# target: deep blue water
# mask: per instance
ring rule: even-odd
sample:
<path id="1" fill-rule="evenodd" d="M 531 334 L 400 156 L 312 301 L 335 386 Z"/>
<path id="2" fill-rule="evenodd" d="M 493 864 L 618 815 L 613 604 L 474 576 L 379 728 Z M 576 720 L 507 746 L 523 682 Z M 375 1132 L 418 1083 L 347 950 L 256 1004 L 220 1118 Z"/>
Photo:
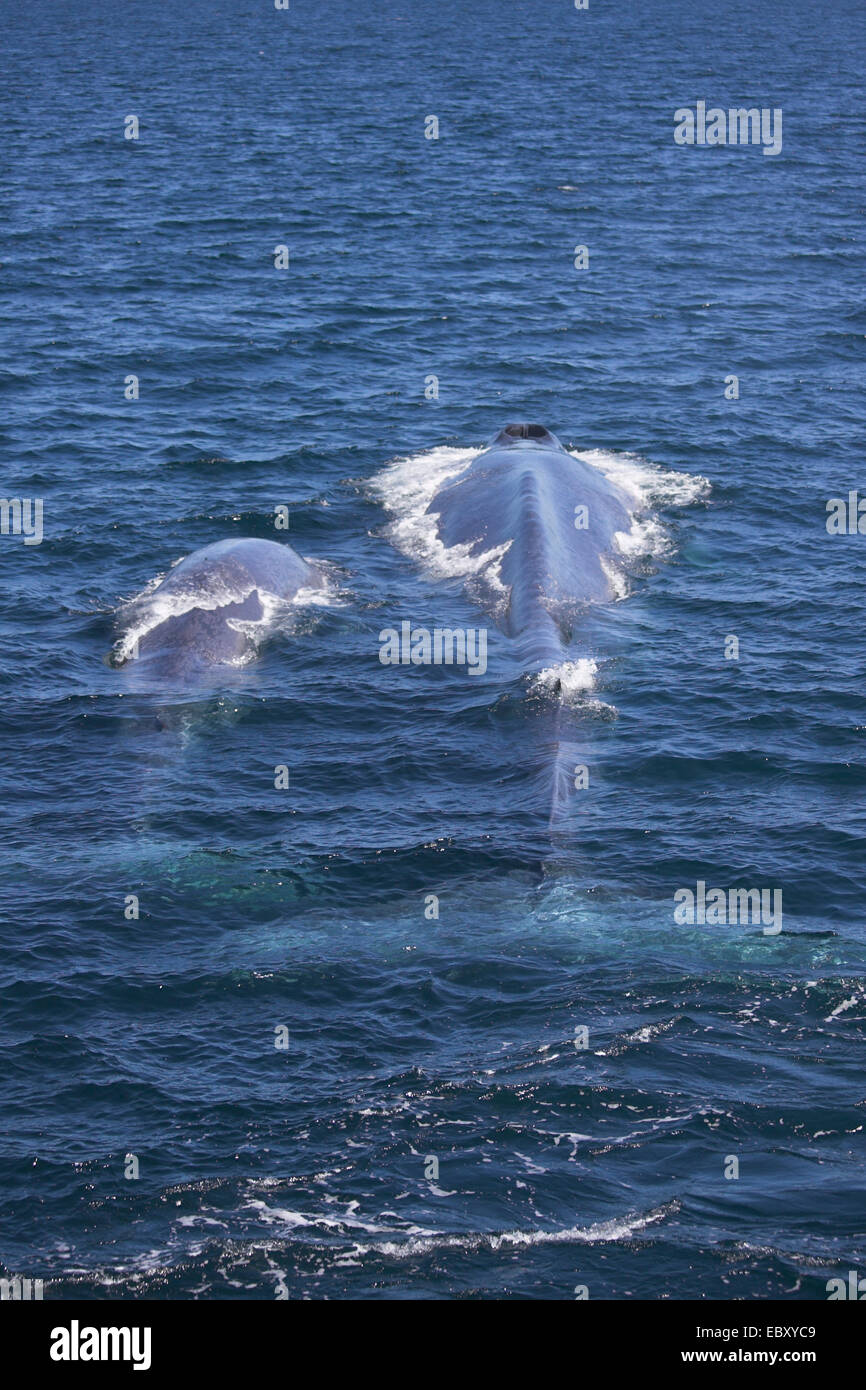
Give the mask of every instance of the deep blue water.
<path id="1" fill-rule="evenodd" d="M 0 1257 L 5 1271 L 46 1279 L 45 1297 L 480 1297 L 615 1298 L 824 1298 L 827 1278 L 866 1265 L 864 1201 L 864 536 L 829 537 L 825 503 L 863 484 L 863 8 L 856 3 L 602 3 L 579 13 L 565 0 L 314 3 L 61 4 L 33 0 L 4 10 L 0 398 L 3 495 L 44 498 L 43 544 L 0 536 L 4 843 Z M 377 633 L 392 623 L 478 625 L 471 591 L 392 530 L 412 509 L 404 487 L 514 419 L 536 419 L 610 466 L 643 471 L 653 545 L 631 565 L 628 597 L 587 613 L 574 632 L 574 656 L 596 668 L 571 710 L 592 777 L 550 837 L 534 789 L 551 711 L 493 628 L 487 673 L 381 666 Z M 192 549 L 234 534 L 271 537 L 278 503 L 289 505 L 291 544 L 333 566 L 334 603 L 302 610 L 250 666 L 171 703 L 170 726 L 156 730 L 155 699 L 106 663 L 118 606 Z M 783 108 L 784 149 L 677 147 L 672 112 L 695 103 Z M 697 883 L 782 889 L 785 930 L 674 923 L 674 892 Z M 589 270 L 574 270 L 575 245 L 589 246 Z M 140 400 L 123 399 L 127 375 L 140 377 Z M 290 247 L 290 269 L 274 269 L 276 245 Z M 140 117 L 140 139 L 123 139 L 128 114 Z"/>

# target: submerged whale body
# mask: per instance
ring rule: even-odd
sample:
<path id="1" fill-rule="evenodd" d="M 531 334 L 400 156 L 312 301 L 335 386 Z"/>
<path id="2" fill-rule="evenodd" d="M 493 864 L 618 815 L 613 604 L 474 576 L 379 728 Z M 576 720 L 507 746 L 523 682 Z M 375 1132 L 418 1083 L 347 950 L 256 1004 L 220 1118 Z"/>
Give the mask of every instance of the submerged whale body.
<path id="1" fill-rule="evenodd" d="M 503 631 L 518 642 L 522 657 L 529 667 L 561 662 L 567 632 L 580 605 L 613 598 L 613 586 L 605 559 L 615 548 L 615 533 L 630 530 L 631 520 L 627 498 L 604 474 L 566 452 L 557 438 L 542 425 L 521 423 L 505 426 L 465 470 L 442 487 L 428 504 L 427 512 L 435 515 L 440 542 L 447 547 L 462 546 L 473 556 L 505 547 L 500 566 L 500 580 L 508 591 L 507 608 L 495 619 Z"/>
<path id="2" fill-rule="evenodd" d="M 321 586 L 321 572 L 300 557 L 289 545 L 252 538 L 224 540 L 195 551 L 176 565 L 162 582 L 128 611 L 130 641 L 120 646 L 116 665 L 131 660 L 152 676 L 189 678 L 221 666 L 239 666 L 251 659 L 267 629 L 276 604 L 292 599 L 301 589 Z"/>

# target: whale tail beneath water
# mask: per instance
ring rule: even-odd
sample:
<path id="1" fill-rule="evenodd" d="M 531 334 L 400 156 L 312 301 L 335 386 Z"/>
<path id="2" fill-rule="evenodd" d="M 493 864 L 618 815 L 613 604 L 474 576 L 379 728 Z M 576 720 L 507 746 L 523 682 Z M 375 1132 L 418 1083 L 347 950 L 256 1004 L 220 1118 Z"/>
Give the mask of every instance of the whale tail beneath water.
<path id="1" fill-rule="evenodd" d="M 554 692 L 555 707 L 551 712 L 551 728 L 540 772 L 543 800 L 542 805 L 549 829 L 554 829 L 568 813 L 578 784 L 577 777 L 587 760 L 586 736 L 580 729 L 575 711 L 564 701 L 558 692 Z"/>

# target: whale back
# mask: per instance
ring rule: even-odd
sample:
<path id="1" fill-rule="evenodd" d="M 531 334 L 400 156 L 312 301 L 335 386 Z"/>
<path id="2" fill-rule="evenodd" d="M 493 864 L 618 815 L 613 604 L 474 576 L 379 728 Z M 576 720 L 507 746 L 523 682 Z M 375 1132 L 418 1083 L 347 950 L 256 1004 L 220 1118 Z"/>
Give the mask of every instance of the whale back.
<path id="1" fill-rule="evenodd" d="M 290 546 L 253 538 L 217 542 L 192 553 L 177 564 L 153 592 L 153 596 L 160 594 L 189 595 L 210 607 L 240 601 L 254 590 L 260 590 L 283 598 L 288 597 L 309 582 L 312 569 Z"/>
<path id="2" fill-rule="evenodd" d="M 498 576 L 507 591 L 507 602 L 494 618 L 512 640 L 525 669 L 555 669 L 561 664 L 573 621 L 581 606 L 613 598 L 614 587 L 608 558 L 616 547 L 616 534 L 629 531 L 632 521 L 627 496 L 600 471 L 566 452 L 557 439 L 541 426 L 507 426 L 465 470 L 437 492 L 427 509 L 435 515 L 439 538 L 446 547 L 463 546 L 471 556 L 502 550 Z M 541 749 L 535 788 L 546 804 L 549 828 L 553 828 L 571 799 L 575 766 L 583 761 L 580 733 L 572 713 L 559 702 Z"/>
<path id="3" fill-rule="evenodd" d="M 510 438 L 504 430 L 465 470 L 437 493 L 427 510 L 437 515 L 437 530 L 444 546 L 465 546 L 472 555 L 507 546 L 500 565 L 501 582 L 509 589 L 509 600 L 499 624 L 510 637 L 535 636 L 543 659 L 562 645 L 556 629 L 569 624 L 576 606 L 613 598 L 613 585 L 605 559 L 615 548 L 615 533 L 629 530 L 631 520 L 626 497 L 604 474 L 566 452 L 551 434 L 544 441 L 529 437 Z"/>
<path id="4" fill-rule="evenodd" d="M 217 665 L 240 665 L 256 652 L 257 643 L 256 625 L 263 625 L 268 615 L 268 600 L 290 600 L 300 589 L 318 582 L 318 572 L 287 545 L 253 538 L 221 541 L 198 550 L 180 561 L 150 593 L 129 610 L 130 630 L 137 634 L 137 659 L 148 676 L 190 678 Z"/>

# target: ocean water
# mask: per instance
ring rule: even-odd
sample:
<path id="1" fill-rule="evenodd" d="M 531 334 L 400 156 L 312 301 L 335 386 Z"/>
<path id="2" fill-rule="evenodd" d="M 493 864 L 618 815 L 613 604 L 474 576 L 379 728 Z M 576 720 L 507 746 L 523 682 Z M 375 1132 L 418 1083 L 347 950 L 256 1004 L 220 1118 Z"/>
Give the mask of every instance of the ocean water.
<path id="1" fill-rule="evenodd" d="M 564 0 L 245 4 L 235 1 L 30 4 L 6 9 L 0 111 L 0 436 L 3 496 L 44 499 L 43 542 L 1 535 L 3 914 L 0 980 L 0 1260 L 3 1272 L 45 1279 L 45 1298 L 574 1298 L 824 1299 L 828 1278 L 866 1267 L 864 1212 L 864 536 L 827 534 L 826 501 L 863 485 L 863 10 L 856 2 L 571 4 Z M 395 624 L 466 627 L 485 621 L 465 556 L 437 553 L 422 515 L 430 489 L 512 419 L 538 420 L 634 492 L 634 522 L 618 564 L 618 599 L 579 616 L 562 684 L 526 671 L 493 626 L 486 671 L 380 665 L 378 632 Z M 329 568 L 325 602 L 296 604 L 253 662 L 193 691 L 140 690 L 107 662 L 123 605 L 197 546 L 238 535 L 283 539 Z M 783 151 L 675 145 L 673 111 L 698 103 L 783 109 Z M 785 929 L 675 922 L 674 893 L 697 884 L 781 890 Z M 538 781 L 556 702 L 565 702 L 589 780 L 550 831 Z M 288 535 L 273 531 L 277 505 L 290 508 Z"/>

